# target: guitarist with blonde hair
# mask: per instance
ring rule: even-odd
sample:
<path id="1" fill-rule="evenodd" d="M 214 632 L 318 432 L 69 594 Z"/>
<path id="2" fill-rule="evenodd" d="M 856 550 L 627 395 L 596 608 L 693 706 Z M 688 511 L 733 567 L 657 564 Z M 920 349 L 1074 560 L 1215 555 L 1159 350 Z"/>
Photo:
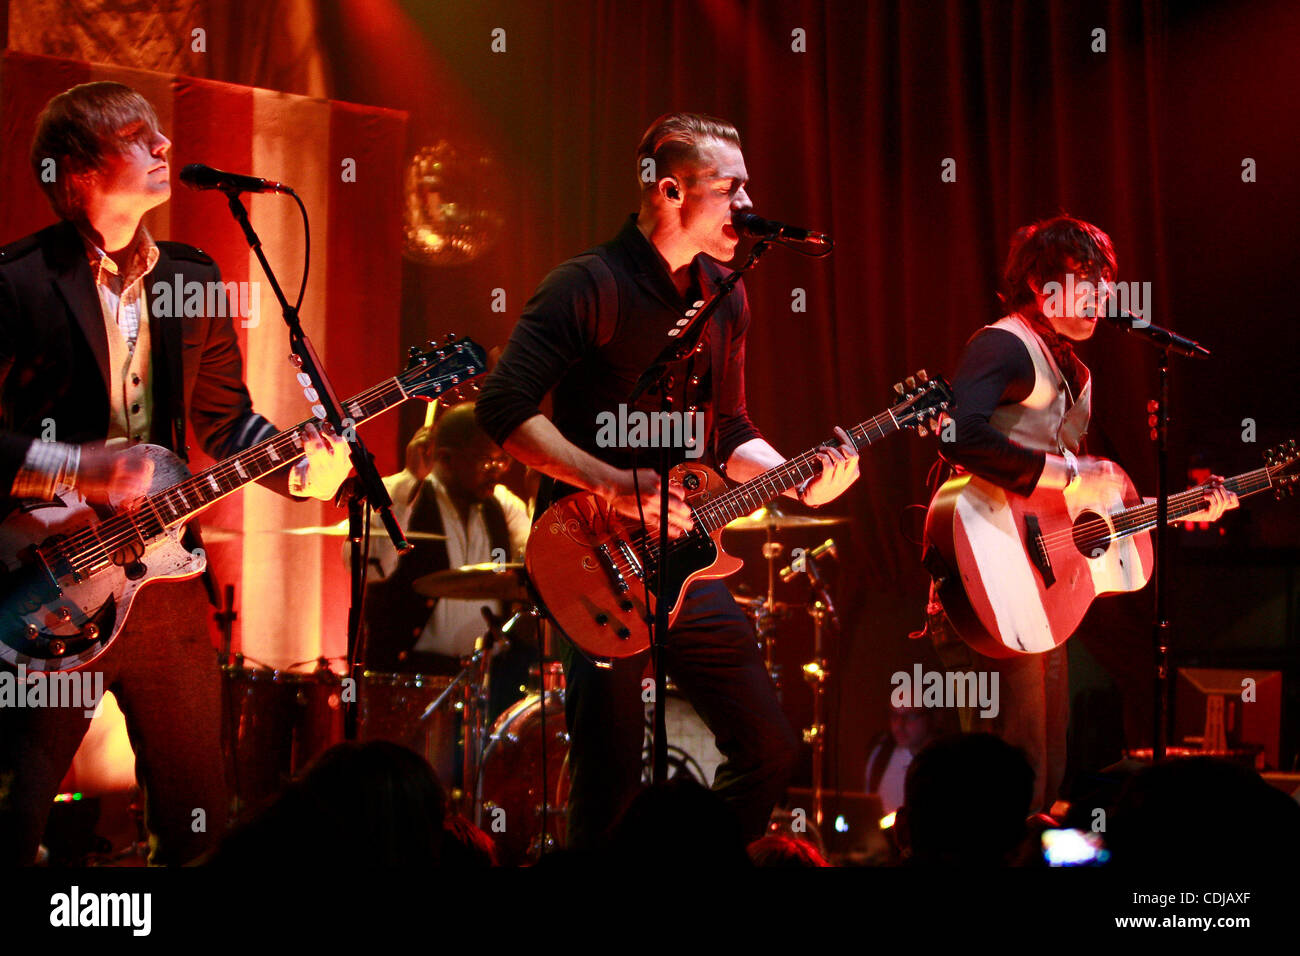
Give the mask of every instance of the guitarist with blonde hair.
<path id="1" fill-rule="evenodd" d="M 1118 262 L 1110 237 L 1095 225 L 1067 215 L 1060 215 L 1022 228 L 1013 237 L 1005 267 L 1002 299 L 1009 313 L 970 338 L 953 381 L 955 440 L 939 443 L 945 461 L 1014 495 L 1027 496 L 1039 489 L 1064 489 L 1083 479 L 1112 477 L 1117 470 L 1112 463 L 1084 455 L 1084 437 L 1090 422 L 1092 385 L 1090 372 L 1074 353 L 1073 344 L 1093 336 L 1108 287 L 1118 275 Z M 932 588 L 928 627 L 944 666 L 951 669 L 997 672 L 1000 704 L 996 717 L 980 718 L 974 707 L 959 708 L 964 731 L 991 731 L 1026 751 L 1035 771 L 1034 810 L 1050 808 L 1064 777 L 1069 701 L 1065 644 L 1047 651 L 1004 658 L 985 657 L 958 638 Z M 1207 493 L 1205 510 L 1183 520 L 1214 521 L 1237 504 L 1236 496 L 1217 486 Z M 1078 291 L 1062 297 L 1060 288 Z"/>

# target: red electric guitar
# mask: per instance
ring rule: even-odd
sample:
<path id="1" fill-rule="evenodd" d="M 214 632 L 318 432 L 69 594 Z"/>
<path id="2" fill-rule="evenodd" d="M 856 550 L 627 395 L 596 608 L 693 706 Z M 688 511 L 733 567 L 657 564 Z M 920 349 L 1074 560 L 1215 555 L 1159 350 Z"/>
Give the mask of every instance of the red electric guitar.
<path id="1" fill-rule="evenodd" d="M 671 603 L 670 623 L 675 619 L 687 588 L 694 580 L 729 576 L 743 563 L 723 550 L 720 543 L 722 528 L 735 519 L 747 515 L 821 470 L 820 445 L 734 488 L 703 464 L 683 463 L 671 470 L 669 480 L 683 488 L 695 522 L 694 529 L 670 542 L 667 562 L 660 559 L 657 538 L 649 541 L 639 522 L 613 511 L 605 500 L 584 491 L 558 500 L 536 521 L 528 542 L 525 561 L 531 581 L 548 614 L 571 640 L 589 656 L 602 661 L 632 656 L 649 649 L 658 569 L 667 566 L 665 595 Z M 902 428 L 931 426 L 951 399 L 950 387 L 941 379 L 929 380 L 923 370 L 895 387 L 903 397 L 889 409 L 847 431 L 859 450 Z"/>

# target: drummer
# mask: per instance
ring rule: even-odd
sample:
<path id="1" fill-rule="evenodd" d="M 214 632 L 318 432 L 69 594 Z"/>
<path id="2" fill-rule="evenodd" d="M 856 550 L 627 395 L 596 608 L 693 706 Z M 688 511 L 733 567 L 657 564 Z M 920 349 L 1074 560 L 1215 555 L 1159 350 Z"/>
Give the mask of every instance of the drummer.
<path id="1" fill-rule="evenodd" d="M 427 574 L 471 564 L 515 562 L 521 560 L 531 523 L 524 502 L 498 481 L 510 467 L 511 459 L 476 425 L 472 403 L 446 410 L 434 426 L 419 428 L 406 447 L 406 468 L 383 479 L 393 501 L 394 514 L 406 531 L 446 534 L 446 540 L 417 541 L 415 550 L 399 559 L 386 535 L 372 532 L 365 607 L 367 668 L 372 670 L 452 675 L 461 669 L 461 658 L 469 654 L 487 628 L 480 609 L 486 606 L 497 616 L 505 610 L 493 600 L 432 599 L 416 593 L 411 583 Z"/>

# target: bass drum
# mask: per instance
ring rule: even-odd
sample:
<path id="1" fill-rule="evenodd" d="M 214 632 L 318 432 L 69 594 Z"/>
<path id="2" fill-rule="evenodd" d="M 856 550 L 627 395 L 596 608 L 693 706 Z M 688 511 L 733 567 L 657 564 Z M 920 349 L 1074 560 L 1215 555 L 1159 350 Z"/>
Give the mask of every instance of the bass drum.
<path id="1" fill-rule="evenodd" d="M 515 703 L 499 717 L 492 729 L 484 756 L 480 781 L 482 815 L 479 824 L 495 841 L 500 866 L 517 866 L 535 862 L 542 850 L 544 831 L 547 850 L 564 846 L 567 808 L 569 738 L 566 728 L 563 691 L 547 692 L 545 712 L 546 750 L 545 758 L 547 803 L 545 827 L 542 818 L 542 698 L 535 694 Z"/>
<path id="2" fill-rule="evenodd" d="M 713 734 L 682 693 L 670 684 L 667 691 L 665 721 L 667 741 L 667 769 L 669 779 L 684 774 L 690 776 L 707 788 L 712 787 L 717 768 L 726 758 L 716 747 Z M 650 702 L 646 706 L 646 732 L 643 751 L 643 783 L 648 787 L 653 781 L 653 749 L 654 705 Z"/>

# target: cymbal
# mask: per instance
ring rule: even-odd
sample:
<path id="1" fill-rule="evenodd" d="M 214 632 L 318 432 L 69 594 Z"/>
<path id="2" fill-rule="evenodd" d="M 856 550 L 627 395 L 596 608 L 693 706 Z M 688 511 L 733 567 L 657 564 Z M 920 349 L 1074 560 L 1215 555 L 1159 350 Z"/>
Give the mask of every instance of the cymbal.
<path id="1" fill-rule="evenodd" d="M 307 526 L 284 529 L 273 529 L 272 533 L 288 534 L 301 536 L 312 535 L 317 535 L 329 537 L 348 537 L 348 529 L 346 525 L 332 525 L 330 526 Z M 428 541 L 445 540 L 447 535 L 429 532 L 405 531 L 405 536 L 408 540 L 417 541 L 424 540 Z M 376 537 L 376 531 L 372 529 L 372 538 Z M 378 529 L 382 534 L 382 528 Z"/>
<path id="2" fill-rule="evenodd" d="M 787 515 L 769 506 L 754 513 L 735 519 L 723 528 L 727 531 L 765 531 L 769 529 L 780 531 L 829 526 L 849 522 L 847 517 L 833 516 Z"/>
<path id="3" fill-rule="evenodd" d="M 525 572 L 523 563 L 486 563 L 465 566 L 429 574 L 415 580 L 412 586 L 417 593 L 430 597 L 478 600 L 499 600 L 509 602 L 528 602 L 530 598 L 525 583 Z"/>

